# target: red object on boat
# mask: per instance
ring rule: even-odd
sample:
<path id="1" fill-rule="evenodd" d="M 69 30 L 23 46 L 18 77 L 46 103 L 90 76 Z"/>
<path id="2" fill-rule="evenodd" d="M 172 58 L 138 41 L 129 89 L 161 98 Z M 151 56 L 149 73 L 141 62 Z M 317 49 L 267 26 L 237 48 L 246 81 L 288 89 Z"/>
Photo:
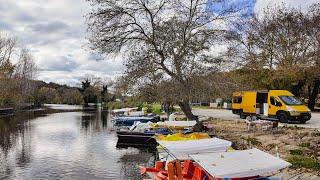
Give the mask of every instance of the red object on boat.
<path id="1" fill-rule="evenodd" d="M 167 170 L 163 170 L 166 164 L 166 162 L 157 161 L 154 168 L 140 167 L 140 171 L 142 175 L 149 175 L 154 180 L 222 180 L 227 178 L 214 177 L 207 173 L 202 167 L 195 163 L 190 160 L 184 160 L 183 165 L 180 164 L 182 163 L 178 160 L 174 160 L 176 161 L 169 162 L 167 166 Z M 235 178 L 229 178 L 227 179 L 234 180 L 244 180 L 255 179 L 259 177 L 257 176 L 253 177 Z"/>
<path id="2" fill-rule="evenodd" d="M 166 162 L 159 162 L 161 161 L 156 162 L 156 164 L 155 168 L 152 168 L 140 167 L 140 170 L 142 175 L 147 174 L 151 176 L 153 180 L 213 180 L 214 178 L 209 175 L 199 166 L 194 165 L 194 163 L 190 160 L 185 160 L 182 166 L 180 161 L 176 160 L 175 161 L 169 162 L 167 166 L 167 170 L 164 170 L 164 169 Z"/>

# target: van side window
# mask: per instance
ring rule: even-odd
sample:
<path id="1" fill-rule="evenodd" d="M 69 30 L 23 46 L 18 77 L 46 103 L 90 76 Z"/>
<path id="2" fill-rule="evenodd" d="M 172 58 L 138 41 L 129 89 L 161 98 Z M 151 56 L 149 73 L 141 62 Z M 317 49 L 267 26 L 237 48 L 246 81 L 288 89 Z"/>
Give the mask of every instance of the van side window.
<path id="1" fill-rule="evenodd" d="M 241 96 L 239 97 L 233 97 L 233 103 L 241 103 L 242 101 L 242 97 Z"/>
<path id="2" fill-rule="evenodd" d="M 271 96 L 270 99 L 270 103 L 275 106 L 276 106 L 276 102 L 274 97 Z"/>

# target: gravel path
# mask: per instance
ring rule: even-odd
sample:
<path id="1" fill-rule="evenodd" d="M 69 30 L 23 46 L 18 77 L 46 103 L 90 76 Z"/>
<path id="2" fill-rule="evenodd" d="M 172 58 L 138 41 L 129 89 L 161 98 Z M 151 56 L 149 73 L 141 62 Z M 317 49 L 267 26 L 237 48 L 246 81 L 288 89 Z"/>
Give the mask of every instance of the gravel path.
<path id="1" fill-rule="evenodd" d="M 238 120 L 240 119 L 238 115 L 232 114 L 231 110 L 219 109 L 193 109 L 193 113 L 196 115 L 200 116 L 200 118 L 203 117 L 209 117 L 218 118 L 226 120 Z M 312 118 L 305 124 L 289 124 L 289 125 L 302 127 L 311 128 L 315 128 L 320 129 L 320 113 L 312 113 Z"/>

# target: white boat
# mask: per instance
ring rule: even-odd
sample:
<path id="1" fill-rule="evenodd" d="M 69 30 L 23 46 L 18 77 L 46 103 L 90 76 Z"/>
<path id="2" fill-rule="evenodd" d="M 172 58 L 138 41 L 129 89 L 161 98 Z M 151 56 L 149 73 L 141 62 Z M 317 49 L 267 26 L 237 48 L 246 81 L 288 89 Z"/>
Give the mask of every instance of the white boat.
<path id="1" fill-rule="evenodd" d="M 125 116 L 143 116 L 144 114 L 144 112 L 142 111 L 136 111 L 139 109 L 136 107 L 134 108 L 129 108 L 115 109 L 111 111 L 111 113 L 112 117 Z"/>
<path id="2" fill-rule="evenodd" d="M 196 125 L 196 121 L 166 121 L 162 122 L 157 122 L 157 125 L 167 127 L 194 127 L 192 126 Z"/>
<path id="3" fill-rule="evenodd" d="M 276 173 L 280 170 L 291 166 L 291 164 L 285 161 L 270 154 L 254 148 L 255 149 L 236 151 L 228 152 L 212 153 L 190 154 L 190 158 L 200 165 L 203 168 L 213 177 L 220 179 L 227 178 L 237 178 L 260 177 L 267 177 Z"/>
<path id="4" fill-rule="evenodd" d="M 225 140 L 217 138 L 209 138 L 207 139 L 188 140 L 184 141 L 163 141 L 157 140 L 157 142 L 160 146 L 160 148 L 158 148 L 159 152 L 159 158 L 162 160 L 166 160 L 166 161 L 170 160 L 177 159 L 183 160 L 190 159 L 189 155 L 194 154 L 213 152 L 226 152 L 230 146 L 231 146 L 232 142 Z"/>

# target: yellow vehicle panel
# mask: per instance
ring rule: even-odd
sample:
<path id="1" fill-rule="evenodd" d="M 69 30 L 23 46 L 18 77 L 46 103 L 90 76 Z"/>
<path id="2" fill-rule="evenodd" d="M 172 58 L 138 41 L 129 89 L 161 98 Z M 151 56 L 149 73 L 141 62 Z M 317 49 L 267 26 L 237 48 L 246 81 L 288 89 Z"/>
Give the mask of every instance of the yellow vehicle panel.
<path id="1" fill-rule="evenodd" d="M 307 112 L 309 112 L 309 108 L 305 105 L 297 105 L 292 107 L 296 110 L 294 111 L 298 111 L 302 113 Z"/>
<path id="2" fill-rule="evenodd" d="M 242 103 L 243 108 L 243 112 L 248 113 L 254 113 L 255 115 L 256 111 L 256 100 L 257 92 L 253 92 L 254 91 L 250 92 L 244 92 L 243 95 L 243 99 Z"/>
<path id="3" fill-rule="evenodd" d="M 234 92 L 233 95 L 232 109 L 237 110 L 243 109 L 242 108 L 242 102 L 243 104 L 242 100 L 243 98 L 242 96 L 242 92 Z"/>
<path id="4" fill-rule="evenodd" d="M 270 90 L 269 92 L 269 96 L 282 96 L 280 95 L 294 96 L 292 93 L 286 90 Z"/>
<path id="5" fill-rule="evenodd" d="M 271 116 L 276 116 L 278 111 L 282 110 L 286 111 L 286 107 L 284 103 L 282 102 L 276 93 L 273 93 L 273 95 L 270 93 L 269 92 L 268 99 L 268 115 Z M 272 96 L 274 99 L 282 104 L 282 106 L 276 106 L 271 103 L 271 101 L 270 100 Z"/>
<path id="6" fill-rule="evenodd" d="M 232 109 L 242 109 L 242 104 L 240 103 L 232 103 Z"/>

